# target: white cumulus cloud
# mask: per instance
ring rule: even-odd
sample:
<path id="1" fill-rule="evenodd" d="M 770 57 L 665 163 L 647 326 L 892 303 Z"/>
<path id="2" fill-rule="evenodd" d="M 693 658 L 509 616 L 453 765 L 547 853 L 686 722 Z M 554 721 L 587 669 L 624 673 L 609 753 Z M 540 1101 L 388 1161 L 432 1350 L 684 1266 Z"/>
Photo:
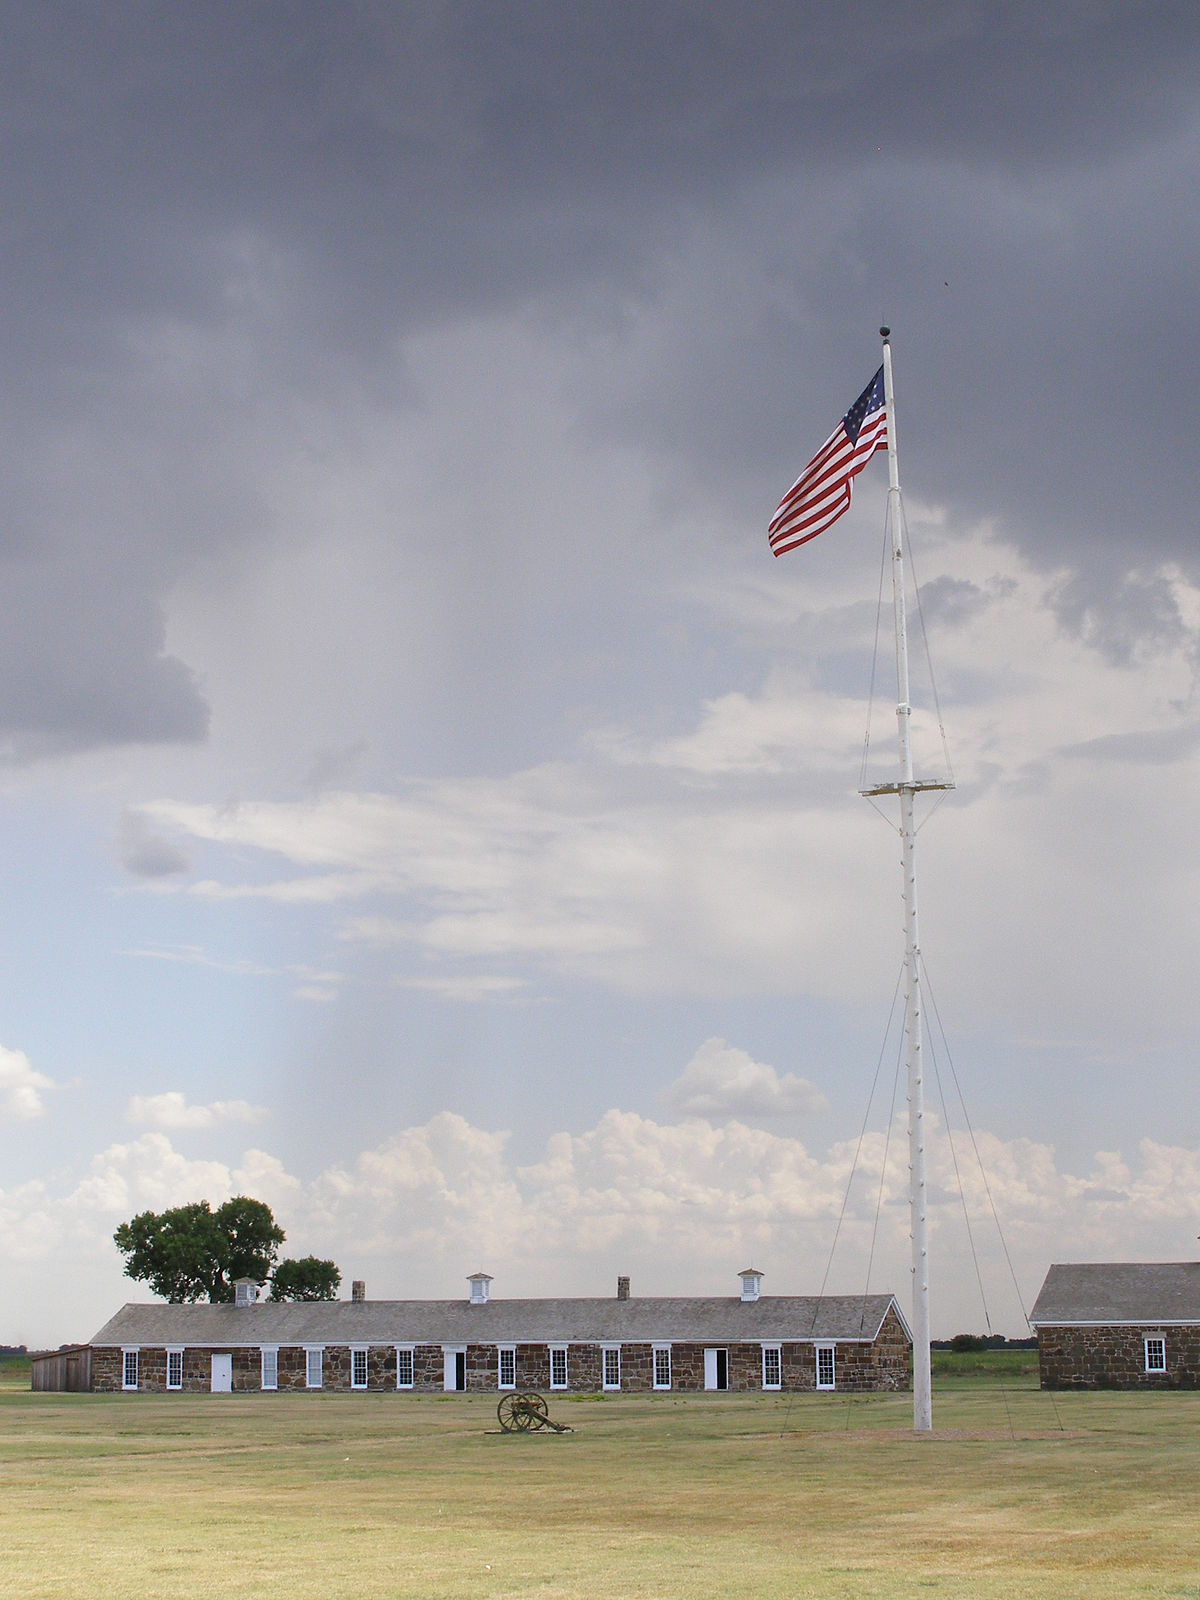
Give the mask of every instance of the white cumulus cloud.
<path id="1" fill-rule="evenodd" d="M 481 1268 L 495 1275 L 497 1296 L 610 1293 L 618 1272 L 633 1275 L 636 1294 L 736 1293 L 736 1272 L 750 1258 L 766 1272 L 771 1293 L 895 1291 L 906 1305 L 909 1279 L 906 1152 L 902 1117 L 892 1129 L 822 1148 L 736 1120 L 663 1122 L 614 1107 L 583 1132 L 556 1131 L 526 1160 L 507 1131 L 482 1128 L 448 1110 L 303 1177 L 290 1172 L 273 1152 L 248 1147 L 229 1162 L 188 1160 L 160 1130 L 103 1149 L 78 1173 L 0 1189 L 0 1267 L 29 1316 L 22 1329 L 45 1344 L 98 1325 L 130 1291 L 111 1237 L 115 1225 L 140 1211 L 247 1192 L 267 1202 L 288 1234 L 286 1253 L 327 1255 L 381 1299 L 464 1295 L 466 1273 Z M 944 1132 L 931 1117 L 930 1185 L 938 1335 L 984 1326 L 974 1262 L 979 1259 L 995 1330 L 1018 1334 L 1050 1261 L 1181 1259 L 1192 1247 L 1200 1150 L 1143 1140 L 1125 1151 L 1099 1151 L 1079 1169 L 1069 1170 L 1050 1145 L 978 1131 L 975 1140 L 988 1175 L 985 1187 L 968 1140 L 955 1167 Z M 958 1193 L 960 1176 L 974 1235 L 967 1240 Z M 1007 1243 L 1002 1251 L 992 1215 L 995 1204 Z"/>
<path id="2" fill-rule="evenodd" d="M 155 1095 L 131 1097 L 126 1110 L 127 1120 L 135 1125 L 173 1131 L 210 1129 L 225 1124 L 262 1122 L 270 1115 L 267 1109 L 242 1100 L 215 1101 L 208 1104 L 190 1104 L 179 1091 L 167 1091 Z"/>
<path id="3" fill-rule="evenodd" d="M 0 1046 L 0 1120 L 24 1121 L 40 1117 L 45 1110 L 42 1092 L 54 1088 L 53 1080 L 34 1069 L 23 1052 Z"/>
<path id="4" fill-rule="evenodd" d="M 759 1119 L 825 1111 L 829 1103 L 819 1089 L 806 1079 L 790 1073 L 781 1075 L 772 1066 L 755 1061 L 746 1051 L 727 1043 L 723 1038 L 713 1037 L 704 1042 L 680 1075 L 661 1095 L 667 1109 L 683 1116 L 722 1120 L 733 1118 Z"/>

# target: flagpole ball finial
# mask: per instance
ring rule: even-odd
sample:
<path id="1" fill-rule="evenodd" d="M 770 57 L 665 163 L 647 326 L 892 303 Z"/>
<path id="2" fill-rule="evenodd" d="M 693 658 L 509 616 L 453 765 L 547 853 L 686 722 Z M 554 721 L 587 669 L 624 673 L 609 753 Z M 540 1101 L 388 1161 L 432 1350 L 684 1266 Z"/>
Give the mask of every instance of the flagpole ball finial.
<path id="1" fill-rule="evenodd" d="M 882 338 L 887 339 L 890 335 L 890 327 L 885 325 L 880 327 L 879 331 Z"/>

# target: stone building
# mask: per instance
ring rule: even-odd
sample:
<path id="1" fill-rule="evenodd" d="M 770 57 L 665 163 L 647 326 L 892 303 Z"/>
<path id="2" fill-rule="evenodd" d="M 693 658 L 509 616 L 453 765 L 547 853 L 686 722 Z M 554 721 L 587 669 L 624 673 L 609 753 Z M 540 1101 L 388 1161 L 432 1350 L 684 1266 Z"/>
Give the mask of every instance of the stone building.
<path id="1" fill-rule="evenodd" d="M 1200 1386 L 1200 1263 L 1052 1264 L 1029 1318 L 1038 1340 L 1041 1387 L 1048 1389 L 1190 1389 Z"/>
<path id="2" fill-rule="evenodd" d="M 492 1299 L 488 1274 L 471 1275 L 469 1296 L 459 1301 L 370 1301 L 358 1281 L 348 1302 L 277 1303 L 260 1301 L 255 1285 L 239 1283 L 235 1304 L 126 1304 L 91 1340 L 91 1388 L 99 1392 L 387 1391 L 395 1393 L 541 1391 L 581 1392 L 758 1391 L 897 1391 L 911 1387 L 911 1334 L 893 1295 L 798 1297 L 762 1296 L 762 1274 L 751 1267 L 741 1272 L 741 1294 L 726 1297 L 635 1298 L 622 1276 L 615 1298 Z"/>

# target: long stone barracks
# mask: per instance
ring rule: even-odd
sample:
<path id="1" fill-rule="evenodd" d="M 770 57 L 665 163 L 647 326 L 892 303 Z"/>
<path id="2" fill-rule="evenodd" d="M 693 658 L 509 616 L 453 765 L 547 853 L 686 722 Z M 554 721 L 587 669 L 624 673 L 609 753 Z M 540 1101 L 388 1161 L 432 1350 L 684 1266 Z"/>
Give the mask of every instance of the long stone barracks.
<path id="1" fill-rule="evenodd" d="M 281 1303 L 260 1300 L 256 1285 L 241 1281 L 233 1304 L 127 1304 L 97 1333 L 90 1346 L 90 1388 L 98 1392 L 382 1391 L 408 1393 L 532 1390 L 573 1392 L 764 1391 L 897 1391 L 911 1387 L 911 1334 L 893 1295 L 774 1297 L 761 1295 L 762 1273 L 752 1267 L 741 1272 L 741 1293 L 724 1298 L 636 1298 L 622 1276 L 615 1298 L 492 1299 L 488 1274 L 471 1274 L 469 1296 L 460 1301 L 370 1301 L 357 1281 L 350 1301 Z"/>
<path id="2" fill-rule="evenodd" d="M 1194 1389 L 1200 1386 L 1200 1263 L 1052 1264 L 1029 1318 L 1038 1340 L 1041 1387 L 1045 1389 Z"/>

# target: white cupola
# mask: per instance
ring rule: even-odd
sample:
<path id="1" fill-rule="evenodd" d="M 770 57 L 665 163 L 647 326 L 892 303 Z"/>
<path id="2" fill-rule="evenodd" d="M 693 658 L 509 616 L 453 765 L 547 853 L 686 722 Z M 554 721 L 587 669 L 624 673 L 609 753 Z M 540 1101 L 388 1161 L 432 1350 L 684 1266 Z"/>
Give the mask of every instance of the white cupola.
<path id="1" fill-rule="evenodd" d="M 746 1303 L 757 1301 L 761 1293 L 761 1284 L 763 1273 L 755 1268 L 751 1267 L 746 1269 L 742 1269 L 739 1275 L 741 1282 L 741 1302 Z"/>
<path id="2" fill-rule="evenodd" d="M 486 1304 L 489 1299 L 491 1275 L 481 1271 L 469 1275 L 468 1280 L 470 1287 L 469 1304 Z"/>

